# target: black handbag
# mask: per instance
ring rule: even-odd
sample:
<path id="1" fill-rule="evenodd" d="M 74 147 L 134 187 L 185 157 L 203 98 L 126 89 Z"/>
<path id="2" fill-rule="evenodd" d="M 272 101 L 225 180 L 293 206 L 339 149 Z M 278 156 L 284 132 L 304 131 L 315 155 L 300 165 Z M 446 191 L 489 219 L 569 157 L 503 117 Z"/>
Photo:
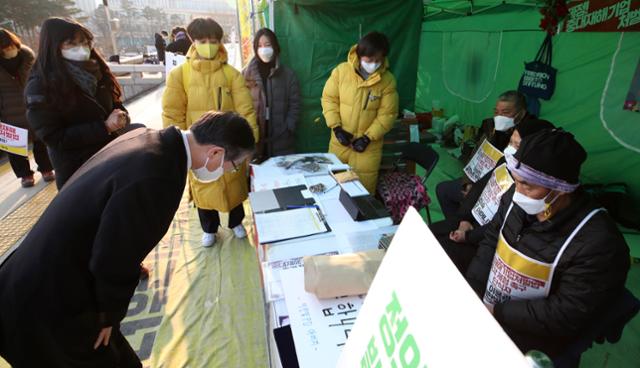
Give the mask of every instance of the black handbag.
<path id="1" fill-rule="evenodd" d="M 525 63 L 525 69 L 520 80 L 518 90 L 529 97 L 544 99 L 549 100 L 553 94 L 555 89 L 557 69 L 552 67 L 552 35 L 547 35 L 542 44 L 533 62 Z"/>

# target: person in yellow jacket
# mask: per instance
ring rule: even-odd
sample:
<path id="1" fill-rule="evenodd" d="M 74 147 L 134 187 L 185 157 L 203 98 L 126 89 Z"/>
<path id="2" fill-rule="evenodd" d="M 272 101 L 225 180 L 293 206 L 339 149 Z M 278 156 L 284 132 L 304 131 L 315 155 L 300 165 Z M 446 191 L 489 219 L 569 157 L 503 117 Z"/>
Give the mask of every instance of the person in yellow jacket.
<path id="1" fill-rule="evenodd" d="M 389 70 L 389 64 L 386 57 L 389 51 L 389 41 L 383 33 L 371 32 L 363 37 L 349 50 L 348 61 L 340 64 L 332 72 L 324 87 L 321 102 L 326 123 L 333 131 L 329 145 L 329 152 L 335 154 L 342 162 L 350 165 L 358 175 L 362 183 L 371 194 L 375 193 L 382 154 L 383 137 L 392 128 L 398 114 L 398 97 L 395 78 Z"/>
<path id="2" fill-rule="evenodd" d="M 162 114 L 164 127 L 174 125 L 183 130 L 187 129 L 205 113 L 209 111 L 232 111 L 238 113 L 248 121 L 253 131 L 256 142 L 258 141 L 258 128 L 251 95 L 240 72 L 227 64 L 227 52 L 222 43 L 223 31 L 220 25 L 211 18 L 196 18 L 187 26 L 187 32 L 194 42 L 188 51 L 186 62 L 175 68 L 169 73 L 162 101 Z M 214 246 L 217 231 L 220 224 L 219 212 L 229 212 L 229 226 L 238 238 L 246 237 L 246 232 L 242 224 L 244 216 L 243 201 L 248 197 L 247 172 L 247 162 L 236 162 L 234 166 L 234 171 L 226 173 L 219 179 L 211 183 L 203 183 L 189 173 L 190 190 L 195 203 L 203 230 L 202 244 L 206 247 Z M 217 158 L 207 156 L 207 160 Z"/>

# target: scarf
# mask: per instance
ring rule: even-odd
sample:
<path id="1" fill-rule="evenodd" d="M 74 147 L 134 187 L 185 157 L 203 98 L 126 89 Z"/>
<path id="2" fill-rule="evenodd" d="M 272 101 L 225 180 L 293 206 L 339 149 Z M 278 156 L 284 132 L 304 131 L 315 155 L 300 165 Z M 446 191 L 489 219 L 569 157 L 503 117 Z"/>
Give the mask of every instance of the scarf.
<path id="1" fill-rule="evenodd" d="M 95 97 L 98 83 L 102 78 L 99 65 L 96 61 L 91 59 L 83 62 L 65 60 L 65 63 L 72 78 L 81 90 L 90 96 Z"/>

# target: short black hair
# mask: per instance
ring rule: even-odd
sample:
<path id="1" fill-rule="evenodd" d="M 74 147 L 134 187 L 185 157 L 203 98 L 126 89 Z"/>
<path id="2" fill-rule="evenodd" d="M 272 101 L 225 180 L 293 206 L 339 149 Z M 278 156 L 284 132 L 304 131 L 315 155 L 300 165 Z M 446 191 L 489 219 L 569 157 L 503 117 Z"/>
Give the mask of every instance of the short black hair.
<path id="1" fill-rule="evenodd" d="M 247 121 L 235 112 L 227 112 L 209 111 L 202 116 L 189 128 L 198 144 L 210 144 L 225 148 L 225 161 L 232 161 L 237 159 L 244 154 L 251 153 L 255 150 L 255 141 L 252 130 Z"/>
<path id="2" fill-rule="evenodd" d="M 165 36 L 168 36 L 168 32 L 163 30 L 162 32 L 161 30 L 161 34 Z"/>
<path id="3" fill-rule="evenodd" d="M 510 90 L 503 93 L 498 97 L 498 101 L 510 102 L 514 104 L 514 107 L 517 113 L 527 110 L 527 103 L 525 95 L 518 91 L 514 90 Z"/>
<path id="4" fill-rule="evenodd" d="M 373 31 L 362 37 L 359 41 L 357 45 L 356 52 L 359 57 L 373 57 L 379 55 L 385 57 L 389 54 L 390 48 L 390 44 L 388 39 L 385 34 L 381 33 L 382 32 Z"/>
<path id="5" fill-rule="evenodd" d="M 208 18 L 195 18 L 187 27 L 187 32 L 191 39 L 193 40 L 205 38 L 214 38 L 222 42 L 223 34 L 223 29 L 216 21 L 211 18 L 207 17 Z"/>
<path id="6" fill-rule="evenodd" d="M 277 57 L 280 53 L 280 46 L 277 38 L 274 32 L 267 28 L 262 28 L 257 31 L 254 37 L 253 45 L 254 49 L 254 52 L 257 56 L 257 52 L 259 47 L 259 40 L 262 36 L 266 36 L 270 41 L 275 54 Z"/>

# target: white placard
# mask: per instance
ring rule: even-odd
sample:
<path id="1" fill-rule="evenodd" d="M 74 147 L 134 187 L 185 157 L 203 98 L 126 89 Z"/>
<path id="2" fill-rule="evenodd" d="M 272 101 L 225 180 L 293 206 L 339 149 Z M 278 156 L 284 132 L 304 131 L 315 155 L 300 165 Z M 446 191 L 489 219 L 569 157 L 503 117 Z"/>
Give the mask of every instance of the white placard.
<path id="1" fill-rule="evenodd" d="M 497 212 L 503 194 L 510 189 L 514 182 L 507 169 L 506 164 L 502 164 L 494 170 L 492 175 L 482 192 L 478 200 L 472 209 L 471 213 L 476 220 L 480 225 L 484 225 L 490 222 Z"/>
<path id="2" fill-rule="evenodd" d="M 300 367 L 309 368 L 321 368 L 334 367 L 338 359 L 341 350 L 348 338 L 364 298 L 359 296 L 325 299 L 320 300 L 314 294 L 308 293 L 304 290 L 304 267 L 300 268 L 292 268 L 280 271 L 284 291 L 286 304 L 288 312 L 298 360 Z"/>
<path id="3" fill-rule="evenodd" d="M 28 130 L 4 123 L 0 121 L 0 150 L 2 150 L 14 154 L 28 157 Z"/>
<path id="4" fill-rule="evenodd" d="M 169 52 L 165 52 L 165 64 L 166 74 L 168 75 L 173 68 L 180 65 L 186 61 L 186 56 Z"/>
<path id="5" fill-rule="evenodd" d="M 377 273 L 353 330 L 338 362 L 338 367 L 420 367 L 438 368 L 445 367 L 491 367 L 530 368 L 522 354 L 504 332 L 450 260 L 415 209 L 410 208 L 401 224 Z"/>
<path id="6" fill-rule="evenodd" d="M 465 165 L 464 171 L 468 178 L 475 183 L 495 167 L 497 162 L 504 154 L 485 139 L 477 150 L 472 158 L 466 166 Z"/>

